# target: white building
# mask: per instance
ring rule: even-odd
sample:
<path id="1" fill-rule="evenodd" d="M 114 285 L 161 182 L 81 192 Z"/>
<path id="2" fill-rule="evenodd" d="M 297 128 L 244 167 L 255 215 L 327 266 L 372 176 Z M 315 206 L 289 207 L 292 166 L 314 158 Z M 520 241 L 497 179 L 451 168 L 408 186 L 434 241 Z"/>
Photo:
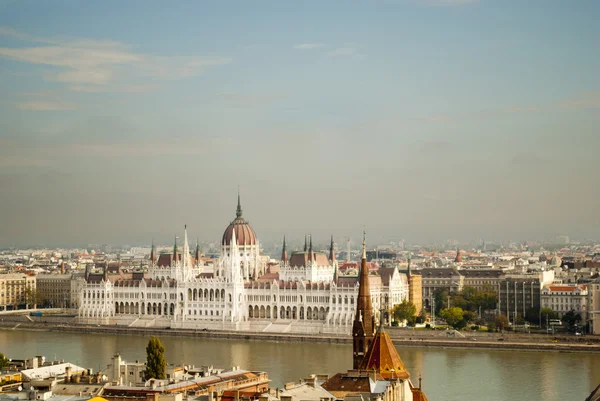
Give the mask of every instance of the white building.
<path id="1" fill-rule="evenodd" d="M 244 218 L 238 196 L 236 217 L 225 230 L 221 242 L 221 255 L 212 268 L 201 265 L 198 246 L 193 258 L 190 252 L 186 229 L 183 250 L 179 253 L 176 242 L 172 254 L 156 255 L 154 245 L 150 256 L 151 262 L 147 276 L 128 279 L 109 280 L 108 275 L 90 275 L 80 294 L 79 318 L 85 323 L 126 324 L 135 327 L 212 328 L 242 330 L 292 332 L 349 332 L 354 318 L 358 291 L 358 277 L 338 277 L 338 266 L 333 249 L 333 238 L 329 255 L 313 251 L 311 241 L 302 252 L 293 252 L 288 259 L 285 239 L 279 273 L 267 273 L 266 268 L 268 257 L 262 256 L 255 232 Z M 379 309 L 381 304 L 388 310 L 408 297 L 408 281 L 405 275 L 390 267 L 370 276 L 371 292 L 374 309 Z"/>
<path id="2" fill-rule="evenodd" d="M 587 322 L 588 300 L 588 285 L 577 285 L 551 284 L 543 288 L 541 292 L 541 304 L 542 308 L 549 308 L 558 313 L 559 317 L 564 316 L 567 312 L 573 311 L 577 314 L 581 314 L 582 322 Z"/>

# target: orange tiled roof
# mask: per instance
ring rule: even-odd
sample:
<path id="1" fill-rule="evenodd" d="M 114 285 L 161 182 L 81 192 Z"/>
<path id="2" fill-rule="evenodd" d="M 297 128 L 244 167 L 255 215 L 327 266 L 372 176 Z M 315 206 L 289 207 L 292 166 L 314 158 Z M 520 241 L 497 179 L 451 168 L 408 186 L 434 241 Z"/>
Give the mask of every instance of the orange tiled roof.
<path id="1" fill-rule="evenodd" d="M 411 390 L 413 397 L 413 401 L 428 401 L 427 397 L 425 395 L 420 388 L 412 387 L 411 385 Z"/>
<path id="2" fill-rule="evenodd" d="M 376 370 L 383 378 L 388 379 L 393 378 L 408 379 L 410 375 L 399 355 L 389 335 L 380 327 L 371 344 L 361 364 L 360 369 L 371 371 Z"/>

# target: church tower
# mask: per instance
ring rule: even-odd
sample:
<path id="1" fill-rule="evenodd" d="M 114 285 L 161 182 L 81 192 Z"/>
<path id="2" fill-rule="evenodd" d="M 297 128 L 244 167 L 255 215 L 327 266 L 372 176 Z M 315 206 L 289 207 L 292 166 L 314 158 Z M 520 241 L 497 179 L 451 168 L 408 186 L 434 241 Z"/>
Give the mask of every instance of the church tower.
<path id="1" fill-rule="evenodd" d="M 369 281 L 369 270 L 366 258 L 366 242 L 365 235 L 363 232 L 363 251 L 359 279 L 359 293 L 357 301 L 357 306 L 356 313 L 353 325 L 353 368 L 358 370 L 374 337 L 374 320 Z"/>
<path id="2" fill-rule="evenodd" d="M 456 256 L 454 262 L 457 263 L 461 263 L 462 261 L 462 259 L 460 249 L 461 248 L 457 247 L 457 251 Z"/>

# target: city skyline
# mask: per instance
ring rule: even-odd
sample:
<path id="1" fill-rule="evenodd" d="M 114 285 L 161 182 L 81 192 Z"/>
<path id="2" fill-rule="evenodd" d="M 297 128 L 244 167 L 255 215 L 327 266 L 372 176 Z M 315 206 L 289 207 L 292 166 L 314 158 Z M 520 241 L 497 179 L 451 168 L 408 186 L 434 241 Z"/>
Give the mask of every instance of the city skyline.
<path id="1" fill-rule="evenodd" d="M 164 243 L 187 224 L 202 241 L 217 241 L 235 212 L 236 192 L 240 187 L 244 214 L 263 243 L 311 233 L 319 237 L 358 236 L 364 227 L 376 238 L 403 238 L 410 243 L 432 243 L 450 238 L 468 242 L 480 238 L 496 241 L 546 239 L 565 234 L 575 239 L 599 239 L 600 213 L 594 202 L 600 193 L 595 157 L 600 145 L 600 77 L 599 3 L 588 0 L 571 4 L 555 1 L 381 0 L 376 2 L 240 3 L 234 9 L 221 4 L 183 3 L 168 8 L 158 2 L 0 2 L 0 169 L 1 205 L 0 247 L 31 244 L 148 243 L 153 236 Z"/>

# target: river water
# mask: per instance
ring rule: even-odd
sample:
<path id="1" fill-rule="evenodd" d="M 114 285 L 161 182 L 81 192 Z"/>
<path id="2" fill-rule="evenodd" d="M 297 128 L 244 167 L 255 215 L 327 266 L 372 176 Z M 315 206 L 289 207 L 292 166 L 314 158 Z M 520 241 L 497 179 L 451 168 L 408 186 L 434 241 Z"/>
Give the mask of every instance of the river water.
<path id="1" fill-rule="evenodd" d="M 423 379 L 423 387 L 430 401 L 503 401 L 507 400 L 556 401 L 583 401 L 600 381 L 600 354 L 535 352 L 468 349 L 406 347 L 397 349 L 416 385 L 420 374 Z M 272 387 L 280 387 L 286 382 L 299 380 L 311 373 L 331 375 L 352 368 L 352 345 L 316 343 L 259 342 L 255 341 L 162 337 L 168 363 L 178 364 L 210 365 L 227 369 L 235 365 L 244 369 L 267 371 L 272 382 Z M 10 358 L 21 359 L 44 354 L 49 360 L 56 357 L 96 371 L 110 365 L 112 355 L 119 352 L 126 361 L 145 360 L 145 347 L 149 337 L 138 335 L 108 335 L 0 330 L 0 351 Z"/>

